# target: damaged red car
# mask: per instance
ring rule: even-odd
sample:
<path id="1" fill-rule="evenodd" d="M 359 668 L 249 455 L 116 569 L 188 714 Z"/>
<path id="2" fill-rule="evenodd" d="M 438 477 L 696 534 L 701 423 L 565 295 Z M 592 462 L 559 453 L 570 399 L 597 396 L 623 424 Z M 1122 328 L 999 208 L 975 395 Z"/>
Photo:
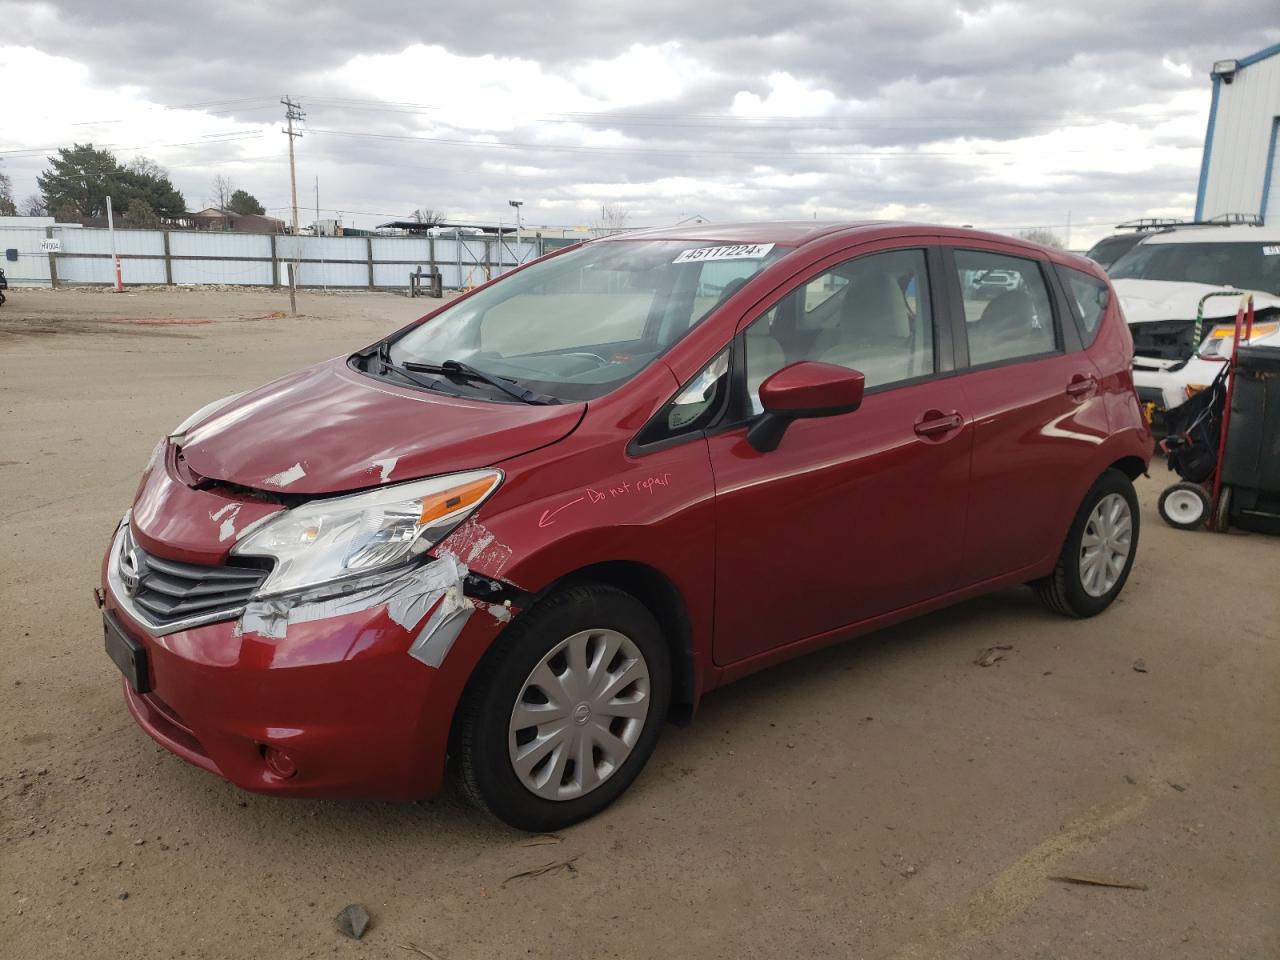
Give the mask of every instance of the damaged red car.
<path id="1" fill-rule="evenodd" d="M 1104 272 L 1084 259 L 1005 237 L 928 225 L 799 222 L 662 229 L 594 241 L 541 259 L 453 301 L 374 345 L 201 408 L 158 444 L 104 560 L 101 599 L 107 651 L 123 673 L 126 705 L 145 731 L 175 754 L 246 789 L 283 796 L 414 799 L 435 793 L 450 763 L 479 806 L 521 829 L 551 830 L 599 812 L 636 780 L 668 719 L 688 720 L 707 690 L 788 657 L 985 592 L 1026 582 L 1058 613 L 1085 618 L 1103 611 L 1123 588 L 1138 548 L 1139 514 L 1131 480 L 1146 470 L 1153 444 L 1130 381 L 1131 340 Z"/>

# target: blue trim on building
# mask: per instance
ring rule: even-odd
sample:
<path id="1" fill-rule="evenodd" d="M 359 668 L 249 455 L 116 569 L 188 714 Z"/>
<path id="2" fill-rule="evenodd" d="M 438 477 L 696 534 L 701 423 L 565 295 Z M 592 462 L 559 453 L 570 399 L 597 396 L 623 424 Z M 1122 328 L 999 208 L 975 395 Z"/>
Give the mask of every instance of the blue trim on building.
<path id="1" fill-rule="evenodd" d="M 1280 43 L 1268 47 L 1238 60 L 1238 67 L 1241 69 L 1280 53 Z"/>
<path id="2" fill-rule="evenodd" d="M 1205 196 L 1211 159 L 1214 132 L 1222 82 L 1220 76 L 1214 75 L 1211 105 L 1204 144 L 1194 218 L 1197 222 L 1203 219 Z"/>
<path id="3" fill-rule="evenodd" d="M 1277 136 L 1280 131 L 1280 115 L 1273 118 L 1272 127 L 1264 176 L 1259 215 L 1265 224 L 1265 219 L 1272 179 L 1277 143 Z"/>

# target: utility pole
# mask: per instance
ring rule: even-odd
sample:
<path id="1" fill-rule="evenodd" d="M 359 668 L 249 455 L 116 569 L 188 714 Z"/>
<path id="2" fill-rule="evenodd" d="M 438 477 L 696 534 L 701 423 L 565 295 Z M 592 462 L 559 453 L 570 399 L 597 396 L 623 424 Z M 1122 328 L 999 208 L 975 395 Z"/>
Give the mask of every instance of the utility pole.
<path id="1" fill-rule="evenodd" d="M 112 202 L 111 195 L 106 195 L 106 207 L 112 260 L 114 271 L 114 290 L 118 293 L 123 292 L 122 281 L 121 265 L 116 246 Z"/>
<path id="2" fill-rule="evenodd" d="M 288 136 L 291 189 L 293 242 L 294 252 L 293 263 L 288 265 L 291 313 L 296 316 L 296 272 L 299 246 L 300 242 L 295 157 L 294 140 L 302 135 L 300 131 L 294 131 L 294 121 L 303 119 L 305 115 L 298 104 L 287 95 L 280 101 L 286 108 L 287 129 L 282 130 Z"/>
<path id="3" fill-rule="evenodd" d="M 315 178 L 315 213 L 316 233 L 319 233 L 320 212 L 319 201 L 319 191 L 318 174 Z"/>

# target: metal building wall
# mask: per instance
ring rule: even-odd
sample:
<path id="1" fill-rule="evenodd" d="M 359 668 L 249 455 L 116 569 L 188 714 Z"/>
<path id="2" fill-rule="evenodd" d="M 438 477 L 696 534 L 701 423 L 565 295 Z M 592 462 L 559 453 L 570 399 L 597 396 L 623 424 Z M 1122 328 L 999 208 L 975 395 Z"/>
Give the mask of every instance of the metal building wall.
<path id="1" fill-rule="evenodd" d="M 1268 192 L 1268 178 L 1280 180 L 1280 170 L 1274 170 L 1275 132 L 1280 112 L 1280 48 L 1273 50 L 1254 55 L 1261 59 L 1243 58 L 1232 83 L 1226 84 L 1215 76 L 1210 125 L 1206 139 L 1206 158 L 1197 205 L 1197 219 L 1205 219 L 1224 214 L 1264 214 L 1272 193 L 1280 193 L 1280 183 L 1274 183 Z"/>

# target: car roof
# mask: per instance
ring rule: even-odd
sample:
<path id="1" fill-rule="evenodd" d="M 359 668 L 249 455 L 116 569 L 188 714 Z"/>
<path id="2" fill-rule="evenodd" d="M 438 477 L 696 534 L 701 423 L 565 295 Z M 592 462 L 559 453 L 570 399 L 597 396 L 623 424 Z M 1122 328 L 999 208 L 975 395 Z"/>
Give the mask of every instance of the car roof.
<path id="1" fill-rule="evenodd" d="M 985 240 L 1003 244 L 1010 244 L 1058 257 L 1064 253 L 1015 237 L 968 228 L 914 222 L 879 220 L 841 221 L 786 220 L 750 222 L 705 223 L 682 226 L 648 228 L 616 234 L 602 239 L 613 242 L 631 239 L 692 241 L 713 244 L 770 243 L 799 247 L 826 238 L 838 235 L 851 239 L 865 234 L 868 240 L 881 236 L 906 235 L 939 236 L 950 240 L 959 239 Z"/>
<path id="2" fill-rule="evenodd" d="M 1198 224 L 1173 227 L 1143 235 L 1141 241 L 1142 245 L 1159 244 L 1232 242 L 1245 242 L 1280 243 L 1280 227 L 1245 224 L 1219 225 Z"/>
<path id="3" fill-rule="evenodd" d="M 692 224 L 681 226 L 647 228 L 614 235 L 605 239 L 613 241 L 642 238 L 651 239 L 691 240 L 722 243 L 776 243 L 792 246 L 798 246 L 841 232 L 887 225 L 887 221 L 856 221 L 848 222 L 801 220 L 769 221 Z"/>

